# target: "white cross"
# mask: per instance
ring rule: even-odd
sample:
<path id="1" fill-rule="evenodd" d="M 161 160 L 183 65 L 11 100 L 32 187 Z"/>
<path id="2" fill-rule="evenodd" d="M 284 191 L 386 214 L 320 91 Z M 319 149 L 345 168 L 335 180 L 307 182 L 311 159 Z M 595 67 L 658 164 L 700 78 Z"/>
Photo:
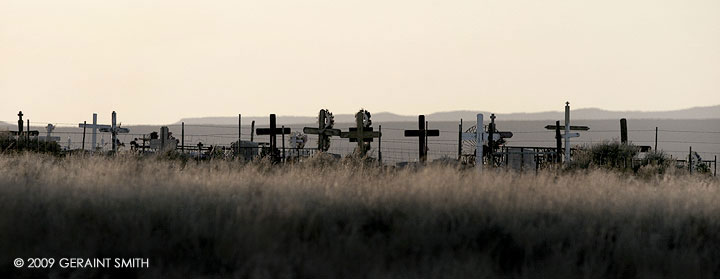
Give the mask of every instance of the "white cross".
<path id="1" fill-rule="evenodd" d="M 92 130 L 92 134 L 91 139 L 92 146 L 91 150 L 93 150 L 93 151 L 97 148 L 97 144 L 96 140 L 97 136 L 97 129 L 102 128 L 110 128 L 110 126 L 108 125 L 98 125 L 97 122 L 97 113 L 93 113 L 93 122 L 94 123 L 90 124 L 79 123 L 79 127 L 82 128 L 84 127 L 93 129 Z"/>
<path id="2" fill-rule="evenodd" d="M 565 140 L 565 161 L 567 165 L 570 161 L 570 138 L 579 137 L 579 133 L 570 133 L 570 111 L 569 102 L 566 102 L 565 111 L 565 132 L 563 136 Z"/>
<path id="3" fill-rule="evenodd" d="M 55 141 L 59 141 L 61 139 L 58 137 L 52 137 L 51 134 L 56 127 L 52 124 L 48 124 L 46 127 L 47 134 L 46 139 L 47 142 Z"/>
<path id="4" fill-rule="evenodd" d="M 476 166 L 480 172 L 482 172 L 483 166 L 483 148 L 484 142 L 488 140 L 488 133 L 484 131 L 483 120 L 483 114 L 477 114 L 476 133 L 462 133 L 463 140 L 469 140 L 476 139 Z M 494 134 L 493 137 L 496 140 L 500 140 L 500 134 Z"/>
<path id="5" fill-rule="evenodd" d="M 110 128 L 103 127 L 99 128 L 100 132 L 110 132 L 112 136 L 112 148 L 113 152 L 117 152 L 117 134 L 120 133 L 129 133 L 129 129 L 120 127 L 116 125 L 117 116 L 115 111 L 113 111 L 112 114 L 112 124 Z"/>

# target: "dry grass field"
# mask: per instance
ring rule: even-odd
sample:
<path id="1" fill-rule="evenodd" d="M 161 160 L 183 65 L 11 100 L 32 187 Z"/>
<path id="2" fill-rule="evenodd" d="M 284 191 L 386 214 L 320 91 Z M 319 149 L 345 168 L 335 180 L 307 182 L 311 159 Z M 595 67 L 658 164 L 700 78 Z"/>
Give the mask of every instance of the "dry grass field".
<path id="1" fill-rule="evenodd" d="M 0 156 L 0 272 L 7 278 L 459 278 L 720 278 L 720 182 L 712 177 L 671 174 L 639 178 L 600 170 L 559 174 L 555 172 L 523 174 L 488 171 L 484 174 L 447 167 L 431 167 L 414 170 L 381 169 L 348 162 L 333 164 L 321 159 L 284 167 L 221 161 L 198 163 L 147 158 L 119 157 L 58 158 L 29 154 Z M 126 270 L 106 269 L 16 269 L 11 262 L 17 257 L 141 257 L 150 259 L 150 268 Z"/>

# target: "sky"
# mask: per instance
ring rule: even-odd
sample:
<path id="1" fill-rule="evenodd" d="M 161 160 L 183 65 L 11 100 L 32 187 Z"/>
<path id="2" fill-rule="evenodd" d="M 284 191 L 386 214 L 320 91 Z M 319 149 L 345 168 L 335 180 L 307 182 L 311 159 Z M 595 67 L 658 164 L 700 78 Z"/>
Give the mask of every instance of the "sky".
<path id="1" fill-rule="evenodd" d="M 92 112 L 98 112 L 101 121 L 109 121 L 110 112 L 116 110 L 122 123 L 147 124 L 171 123 L 187 117 L 248 115 L 314 115 L 324 107 L 337 114 L 355 113 L 360 108 L 411 115 L 454 110 L 479 110 L 503 113 L 518 112 L 561 111 L 568 100 L 575 109 L 593 107 L 614 110 L 668 110 L 720 104 L 720 0 L 614 0 L 592 1 L 562 0 L 470 0 L 466 1 L 388 0 L 223 1 L 147 0 L 66 0 L 62 1 L 0 0 L 0 120 L 14 122 L 20 109 L 34 122 L 75 123 L 91 119 Z"/>

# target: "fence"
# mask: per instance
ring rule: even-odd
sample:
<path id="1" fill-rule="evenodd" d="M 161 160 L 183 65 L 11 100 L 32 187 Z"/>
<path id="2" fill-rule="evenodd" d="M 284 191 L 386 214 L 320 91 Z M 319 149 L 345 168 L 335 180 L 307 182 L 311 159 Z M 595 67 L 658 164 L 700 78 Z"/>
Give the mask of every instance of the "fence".
<path id="1" fill-rule="evenodd" d="M 630 141 L 635 144 L 647 144 L 671 155 L 675 158 L 685 158 L 688 154 L 687 148 L 691 146 L 703 159 L 712 158 L 720 154 L 720 130 L 664 128 L 647 127 L 652 129 L 629 129 Z M 232 143 L 240 139 L 244 141 L 267 142 L 268 136 L 251 135 L 249 126 L 225 125 L 203 125 L 185 124 L 184 142 L 189 151 L 200 142 L 205 146 L 228 151 L 232 149 Z M 374 123 L 383 125 L 382 150 L 378 150 L 377 139 L 367 154 L 376 158 L 382 153 L 382 160 L 387 164 L 418 161 L 417 139 L 403 137 L 404 130 L 416 128 L 412 122 L 396 123 Z M 554 131 L 540 130 L 540 121 L 509 121 L 498 122 L 499 130 L 512 131 L 515 136 L 498 150 L 499 154 L 510 152 L 509 148 L 533 148 L 539 150 L 555 148 Z M 456 122 L 429 122 L 432 127 L 440 130 L 440 137 L 427 139 L 428 160 L 447 159 L 457 159 L 463 156 L 457 153 L 463 143 L 457 139 L 458 131 Z M 71 123 L 52 123 L 58 125 L 52 136 L 61 136 L 59 143 L 67 150 L 86 148 L 91 150 L 90 143 L 82 141 L 83 132 L 81 128 L 63 126 Z M 600 128 L 582 132 L 582 137 L 570 141 L 574 147 L 615 140 L 620 136 L 620 129 Z M 131 127 L 131 133 L 117 135 L 119 140 L 126 144 L 136 138 L 146 137 L 150 132 L 159 130 L 159 126 L 125 124 L 124 127 Z M 352 153 L 357 144 L 333 136 L 329 152 L 344 155 Z M 111 144 L 110 135 L 106 133 L 98 133 L 98 142 L 103 143 L 100 150 L 108 150 Z M 319 137 L 309 134 L 305 149 L 311 150 Z M 180 138 L 181 123 L 168 126 L 175 137 Z M 41 130 L 39 138 L 44 137 L 42 129 L 48 123 L 35 121 L 35 130 Z M 304 125 L 287 125 L 295 131 L 300 131 Z M 342 129 L 349 127 L 352 123 L 340 123 L 335 126 Z M 543 155 L 538 157 L 538 161 L 549 161 Z M 286 154 L 293 154 L 286 145 Z M 613 120 L 613 125 L 605 126 L 617 126 Z M 302 153 L 296 149 L 294 153 Z M 504 160 L 510 160 L 506 155 Z M 126 146 L 121 148 L 130 149 Z"/>

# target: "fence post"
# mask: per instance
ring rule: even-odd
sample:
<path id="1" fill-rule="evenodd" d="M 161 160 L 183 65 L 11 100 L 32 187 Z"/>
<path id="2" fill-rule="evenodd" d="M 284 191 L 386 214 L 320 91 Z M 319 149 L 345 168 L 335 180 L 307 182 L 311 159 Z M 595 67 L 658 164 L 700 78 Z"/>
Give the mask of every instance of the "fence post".
<path id="1" fill-rule="evenodd" d="M 83 121 L 83 136 L 82 145 L 83 155 L 85 151 L 85 146 L 86 130 L 86 123 L 87 125 L 86 121 Z"/>
<path id="2" fill-rule="evenodd" d="M 382 125 L 379 125 L 379 132 L 380 134 L 378 138 L 378 160 L 381 166 L 382 166 L 382 151 L 381 146 L 382 140 Z"/>
<path id="3" fill-rule="evenodd" d="M 459 125 L 458 142 L 458 161 L 460 161 L 462 156 L 462 133 L 463 121 L 461 117 Z"/>
<path id="4" fill-rule="evenodd" d="M 692 163 L 693 163 L 692 156 L 692 148 L 691 146 L 689 147 L 688 168 L 690 173 L 692 174 L 692 168 L 693 170 Z"/>
<path id="5" fill-rule="evenodd" d="M 255 123 L 254 119 L 251 123 L 251 130 L 250 141 L 253 142 L 254 140 L 255 127 Z"/>
<path id="6" fill-rule="evenodd" d="M 620 119 L 621 133 L 621 143 L 623 144 L 627 144 L 628 142 L 627 125 L 627 121 L 625 118 L 621 118 L 623 119 Z"/>
<path id="7" fill-rule="evenodd" d="M 495 147 L 494 138 L 494 131 L 495 133 L 494 124 L 495 115 L 491 114 L 490 118 L 491 120 L 488 127 L 488 143 L 489 151 L 488 149 L 489 161 L 489 167 L 494 167 L 495 158 L 494 155 L 494 145 Z"/>
<path id="8" fill-rule="evenodd" d="M 282 161 L 283 163 L 286 162 L 285 151 L 285 146 L 284 125 L 282 125 L 281 128 L 281 133 L 282 145 L 281 143 L 282 151 Z"/>
<path id="9" fill-rule="evenodd" d="M 556 123 L 555 131 L 556 135 L 556 163 L 558 163 L 558 164 L 562 162 L 562 138 L 560 128 L 560 122 L 559 119 Z"/>
<path id="10" fill-rule="evenodd" d="M 185 126 L 183 121 L 181 124 L 181 152 L 184 153 L 185 141 Z M 143 144 L 144 146 L 144 143 Z"/>
<path id="11" fill-rule="evenodd" d="M 240 155 L 240 142 L 242 139 L 242 114 L 238 114 L 238 151 L 237 155 Z"/>
<path id="12" fill-rule="evenodd" d="M 656 149 L 654 149 L 656 152 L 657 154 L 657 150 L 658 134 L 658 127 L 656 127 L 655 130 L 655 143 L 654 148 Z"/>

